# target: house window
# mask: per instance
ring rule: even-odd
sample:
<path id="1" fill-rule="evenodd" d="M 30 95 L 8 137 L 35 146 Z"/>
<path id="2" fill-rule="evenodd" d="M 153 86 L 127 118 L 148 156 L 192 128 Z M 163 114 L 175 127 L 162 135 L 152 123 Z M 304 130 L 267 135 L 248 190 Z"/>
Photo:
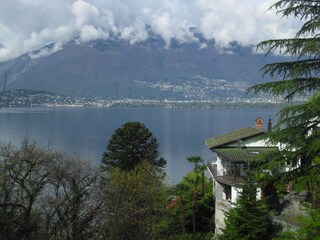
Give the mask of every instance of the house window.
<path id="1" fill-rule="evenodd" d="M 225 161 L 223 162 L 224 172 L 224 176 L 233 175 L 233 164 L 229 161 Z"/>
<path id="2" fill-rule="evenodd" d="M 223 187 L 223 191 L 224 195 L 223 193 L 224 197 L 224 200 L 231 200 L 231 186 L 227 185 L 224 185 Z"/>

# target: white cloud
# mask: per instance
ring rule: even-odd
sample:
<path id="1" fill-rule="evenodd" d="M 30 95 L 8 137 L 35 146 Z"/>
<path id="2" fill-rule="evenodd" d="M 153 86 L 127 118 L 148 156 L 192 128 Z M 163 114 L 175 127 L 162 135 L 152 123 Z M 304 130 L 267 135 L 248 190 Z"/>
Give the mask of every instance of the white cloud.
<path id="1" fill-rule="evenodd" d="M 165 13 L 159 16 L 155 16 L 152 22 L 152 29 L 157 33 L 164 39 L 166 43 L 166 47 L 169 47 L 170 43 L 170 40 L 174 37 L 174 33 L 171 28 L 172 24 L 171 15 L 170 17 L 169 13 Z"/>
<path id="2" fill-rule="evenodd" d="M 80 37 L 81 41 L 86 42 L 93 40 L 102 39 L 104 39 L 108 37 L 108 34 L 103 31 L 103 30 L 99 28 L 95 28 L 94 26 L 90 25 L 86 25 L 84 26 L 83 26 L 80 33 Z"/>
<path id="3" fill-rule="evenodd" d="M 244 45 L 255 44 L 263 40 L 273 38 L 285 38 L 294 35 L 301 23 L 297 20 L 281 18 L 275 14 L 275 10 L 266 11 L 274 2 L 274 0 L 173 0 L 164 0 L 160 1 L 146 0 L 50 0 L 12 0 L 8 1 L 0 1 L 0 61 L 5 61 L 40 48 L 51 43 L 56 43 L 59 51 L 65 43 L 74 39 L 79 39 L 84 42 L 111 36 L 116 36 L 133 44 L 137 42 L 144 41 L 149 37 L 145 28 L 146 24 L 150 26 L 155 34 L 161 36 L 169 47 L 172 39 L 182 42 L 198 41 L 188 29 L 192 26 L 196 26 L 206 39 L 214 39 L 224 49 L 230 42 L 236 41 Z M 42 51 L 50 54 L 49 49 Z M 204 45 L 199 47 L 203 49 Z"/>
<path id="4" fill-rule="evenodd" d="M 62 48 L 62 44 L 60 43 L 56 43 L 51 47 L 46 47 L 42 48 L 39 52 L 35 53 L 31 53 L 28 55 L 32 58 L 30 59 L 34 59 L 50 55 L 56 52 L 61 50 Z"/>
<path id="5" fill-rule="evenodd" d="M 208 47 L 206 43 L 201 43 L 199 49 L 206 49 Z"/>
<path id="6" fill-rule="evenodd" d="M 147 40 L 148 36 L 148 34 L 145 29 L 139 29 L 139 27 L 135 28 L 137 27 L 131 26 L 129 26 L 122 29 L 121 28 L 120 34 L 120 38 L 126 40 L 130 42 L 130 44 L 134 44 L 141 41 Z"/>
<path id="7" fill-rule="evenodd" d="M 76 20 L 76 26 L 79 28 L 87 24 L 93 24 L 97 22 L 99 17 L 99 11 L 95 6 L 88 3 L 82 0 L 78 0 L 72 4 L 71 11 L 74 16 L 75 16 Z"/>

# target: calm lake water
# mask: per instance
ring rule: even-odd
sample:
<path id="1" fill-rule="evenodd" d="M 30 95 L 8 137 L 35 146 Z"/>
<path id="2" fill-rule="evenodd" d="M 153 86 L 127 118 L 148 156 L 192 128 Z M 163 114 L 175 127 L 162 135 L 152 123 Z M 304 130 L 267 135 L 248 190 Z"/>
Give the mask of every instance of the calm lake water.
<path id="1" fill-rule="evenodd" d="M 160 152 L 167 161 L 168 182 L 173 184 L 178 182 L 186 173 L 192 169 L 193 165 L 188 163 L 187 157 L 199 155 L 205 160 L 213 158 L 213 153 L 203 144 L 206 138 L 218 135 L 240 128 L 255 125 L 255 119 L 260 116 L 264 119 L 264 127 L 266 128 L 269 115 L 274 123 L 275 111 L 273 107 L 240 109 L 227 108 L 158 108 L 36 108 L 0 108 L 0 143 L 10 143 L 19 146 L 25 137 L 36 140 L 43 147 L 48 147 L 53 150 L 61 151 L 73 155 L 88 159 L 98 164 L 105 149 L 106 144 L 114 131 L 124 123 L 130 121 L 139 121 L 145 124 L 158 140 L 160 144 Z"/>

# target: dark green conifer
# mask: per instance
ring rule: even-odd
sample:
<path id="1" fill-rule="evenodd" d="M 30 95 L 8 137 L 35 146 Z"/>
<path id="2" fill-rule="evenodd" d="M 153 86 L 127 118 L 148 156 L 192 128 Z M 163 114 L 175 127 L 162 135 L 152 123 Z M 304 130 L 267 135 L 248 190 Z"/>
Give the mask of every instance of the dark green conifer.
<path id="1" fill-rule="evenodd" d="M 274 179 L 277 183 L 281 182 L 285 184 L 289 182 L 293 183 L 296 190 L 307 190 L 313 200 L 312 196 L 315 190 L 320 184 L 320 135 L 319 131 L 320 121 L 320 31 L 320 1 L 308 0 L 279 0 L 270 8 L 274 8 L 284 17 L 292 17 L 300 19 L 303 23 L 301 27 L 294 37 L 286 39 L 278 39 L 263 41 L 257 47 L 267 52 L 267 54 L 278 53 L 288 56 L 293 56 L 288 61 L 266 64 L 262 70 L 264 75 L 270 75 L 275 81 L 256 85 L 250 88 L 248 91 L 269 93 L 274 96 L 288 103 L 278 114 L 279 120 L 272 131 L 267 136 L 271 143 L 276 144 L 281 143 L 280 153 L 272 155 L 271 157 L 261 168 L 272 170 Z M 290 171 L 283 172 L 284 168 L 290 166 Z M 302 97 L 307 100 L 302 102 L 297 102 Z"/>
<path id="2" fill-rule="evenodd" d="M 140 163 L 145 161 L 150 163 L 156 167 L 161 172 L 166 165 L 166 161 L 161 157 L 158 151 L 159 146 L 158 141 L 152 134 L 149 130 L 145 125 L 139 122 L 129 122 L 124 124 L 119 128 L 115 130 L 106 148 L 106 151 L 103 155 L 101 168 L 105 170 L 115 167 L 119 168 L 123 170 L 130 170 L 134 169 L 136 165 Z"/>
<path id="3" fill-rule="evenodd" d="M 264 240 L 271 239 L 271 231 L 272 227 L 270 217 L 267 209 L 265 204 L 261 200 L 257 200 L 257 193 L 255 184 L 252 180 L 251 176 L 249 176 L 247 181 L 243 188 L 242 192 L 237 200 L 236 207 L 229 210 L 226 214 L 225 223 L 225 227 L 222 231 L 222 235 L 219 236 L 219 240 Z"/>

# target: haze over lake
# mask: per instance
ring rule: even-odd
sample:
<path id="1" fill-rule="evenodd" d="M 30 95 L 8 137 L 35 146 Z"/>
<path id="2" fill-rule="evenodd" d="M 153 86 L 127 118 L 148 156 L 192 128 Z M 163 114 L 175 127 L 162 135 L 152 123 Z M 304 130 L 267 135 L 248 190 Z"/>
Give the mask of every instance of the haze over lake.
<path id="1" fill-rule="evenodd" d="M 25 137 L 36 140 L 41 146 L 91 160 L 99 164 L 106 145 L 115 129 L 129 121 L 138 121 L 144 123 L 159 141 L 161 154 L 167 161 L 168 183 L 176 183 L 194 166 L 186 161 L 188 156 L 200 155 L 206 161 L 214 156 L 203 143 L 206 138 L 218 135 L 240 128 L 255 125 L 255 119 L 260 116 L 264 121 L 264 128 L 266 129 L 269 115 L 274 123 L 275 115 L 275 107 L 251 108 L 56 108 L 52 108 L 0 108 L 0 143 L 9 142 L 18 146 Z"/>

